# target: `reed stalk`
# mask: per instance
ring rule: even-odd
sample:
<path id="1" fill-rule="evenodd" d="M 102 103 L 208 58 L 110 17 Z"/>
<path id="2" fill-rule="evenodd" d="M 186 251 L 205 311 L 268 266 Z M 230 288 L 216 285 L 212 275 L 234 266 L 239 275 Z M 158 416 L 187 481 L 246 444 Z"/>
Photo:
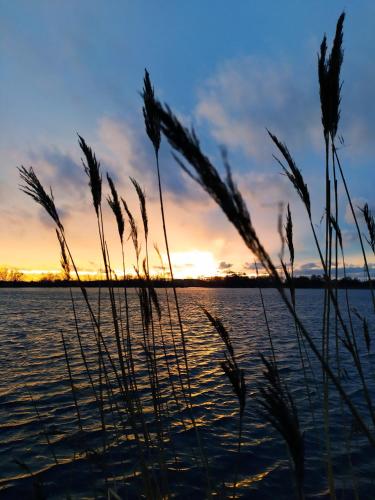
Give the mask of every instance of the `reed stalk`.
<path id="1" fill-rule="evenodd" d="M 194 428 L 198 445 L 202 459 L 203 465 L 206 471 L 207 485 L 208 491 L 210 495 L 212 489 L 209 474 L 208 462 L 195 421 L 193 413 L 192 398 L 192 392 L 185 334 L 183 327 L 179 302 L 174 277 L 170 254 L 165 215 L 159 160 L 159 153 L 161 137 L 161 119 L 159 107 L 154 95 L 154 91 L 147 70 L 145 70 L 144 85 L 142 95 L 144 104 L 143 109 L 144 120 L 147 134 L 153 146 L 155 159 L 160 206 L 164 239 L 172 288 L 181 340 L 185 367 L 185 374 L 188 391 L 188 398 L 184 398 L 188 405 L 188 409 L 192 424 Z"/>
<path id="2" fill-rule="evenodd" d="M 178 157 L 179 164 L 190 176 L 200 184 L 220 207 L 239 233 L 247 247 L 260 261 L 273 280 L 282 300 L 296 322 L 307 343 L 339 393 L 371 445 L 375 445 L 374 437 L 358 412 L 355 406 L 317 347 L 314 341 L 297 314 L 285 293 L 281 279 L 270 257 L 261 243 L 252 224 L 246 205 L 240 193 L 234 183 L 230 171 L 227 171 L 227 178 L 225 183 L 221 178 L 217 171 L 206 156 L 201 152 L 199 142 L 194 131 L 190 131 L 182 126 L 177 118 L 168 107 L 164 108 L 159 102 L 158 108 L 161 119 L 162 130 L 172 147 L 188 161 L 198 175 L 193 175 Z M 310 199 L 306 185 L 302 182 L 297 185 L 298 191 L 305 200 L 305 205 L 311 215 Z M 340 314 L 339 319 L 341 324 L 345 326 Z M 334 306 L 338 307 L 335 301 Z M 290 180 L 294 180 L 293 175 Z"/>
<path id="3" fill-rule="evenodd" d="M 79 359 L 98 408 L 103 436 L 103 453 L 115 443 L 119 446 L 123 439 L 135 441 L 137 453 L 134 462 L 141 475 L 145 498 L 170 498 L 175 495 L 170 486 L 168 444 L 172 450 L 174 462 L 178 464 L 173 418 L 187 431 L 189 419 L 194 430 L 207 486 L 206 496 L 214 496 L 206 452 L 195 420 L 188 344 L 171 259 L 159 157 L 162 134 L 167 139 L 181 168 L 200 185 L 217 204 L 240 235 L 246 247 L 255 256 L 255 268 L 258 276 L 258 262 L 270 277 L 294 323 L 305 388 L 315 426 L 315 416 L 305 361 L 316 383 L 310 355 L 318 362 L 322 373 L 323 395 L 322 407 L 328 487 L 331 499 L 336 499 L 330 415 L 333 389 L 339 396 L 343 416 L 345 408 L 371 446 L 375 447 L 375 415 L 369 381 L 362 362 L 365 356 L 370 357 L 371 345 L 370 328 L 365 316 L 351 310 L 348 289 L 345 289 L 345 306 L 339 304 L 338 282 L 339 254 L 346 275 L 345 252 L 340 228 L 339 179 L 343 185 L 356 228 L 375 311 L 375 297 L 364 242 L 364 238 L 375 254 L 375 221 L 367 204 L 361 209 L 368 232 L 368 236 L 362 236 L 336 145 L 341 103 L 341 68 L 343 60 L 343 13 L 339 18 L 331 50 L 328 54 L 326 35 L 321 43 L 318 58 L 319 89 L 324 142 L 325 223 L 323 244 L 319 241 L 313 221 L 309 189 L 287 146 L 268 130 L 269 135 L 284 160 L 274 157 L 293 186 L 305 209 L 322 268 L 325 285 L 321 337 L 318 341 L 306 327 L 298 311 L 294 283 L 294 260 L 293 225 L 289 204 L 284 238 L 281 218 L 279 218 L 279 232 L 282 240 L 281 267 L 276 265 L 259 238 L 242 194 L 235 184 L 225 149 L 222 154 L 226 174 L 223 178 L 202 150 L 196 132 L 183 126 L 170 108 L 157 100 L 147 70 L 144 77 L 142 96 L 146 132 L 153 146 L 162 225 L 173 303 L 165 286 L 165 308 L 161 306 L 150 276 L 149 247 L 149 225 L 145 192 L 133 177 L 131 181 L 137 193 L 143 226 L 143 236 L 139 233 L 137 224 L 125 200 L 119 196 L 113 181 L 107 173 L 110 192 L 107 200 L 115 218 L 121 249 L 123 281 L 126 277 L 125 222 L 126 217 L 135 254 L 135 270 L 139 280 L 137 308 L 141 325 L 137 332 L 137 319 L 130 311 L 127 287 L 117 293 L 113 284 L 116 274 L 112 267 L 104 223 L 101 166 L 90 146 L 79 136 L 79 145 L 84 156 L 83 165 L 88 178 L 96 221 L 101 255 L 108 291 L 111 338 L 106 340 L 102 315 L 102 296 L 99 288 L 97 314 L 92 300 L 82 282 L 51 190 L 45 190 L 32 168 L 20 167 L 21 190 L 42 206 L 53 221 L 61 252 L 62 276 L 69 282 L 74 275 L 79 284 L 95 339 L 95 371 L 86 353 L 74 297 L 70 287 L 75 333 L 79 346 Z M 270 349 L 270 360 L 261 355 L 263 383 L 258 398 L 265 419 L 281 434 L 287 446 L 298 499 L 304 499 L 304 438 L 295 403 L 277 365 L 278 351 L 272 335 L 272 327 L 261 287 L 259 293 Z M 224 344 L 224 356 L 221 367 L 238 401 L 238 465 L 242 449 L 247 391 L 244 372 L 240 367 L 230 335 L 222 321 L 202 309 Z M 364 416 L 346 388 L 340 359 L 342 346 L 347 350 L 356 374 L 368 415 Z M 82 418 L 66 340 L 61 332 L 65 360 L 79 432 L 83 432 Z M 354 496 L 358 496 L 350 454 L 350 442 L 345 434 L 345 442 L 352 478 Z M 147 373 L 141 382 L 136 361 L 137 346 L 143 348 L 140 365 Z M 358 342 L 354 314 L 360 322 L 365 348 Z M 232 497 L 237 498 L 238 472 L 236 467 Z M 42 427 L 56 464 L 57 460 L 47 433 Z M 289 250 L 289 263 L 283 260 L 285 242 Z M 117 495 L 106 483 L 109 497 Z M 31 397 L 39 422 L 40 415 Z M 346 320 L 341 310 L 346 307 Z M 164 263 L 156 247 L 164 271 Z M 177 322 L 173 322 L 174 309 Z"/>
<path id="4" fill-rule="evenodd" d="M 76 389 L 74 385 L 72 375 L 70 363 L 67 350 L 65 339 L 63 334 L 61 331 L 61 338 L 63 345 L 64 352 L 67 369 L 69 378 L 69 381 L 74 402 L 77 418 L 78 427 L 80 432 L 83 432 L 83 428 L 82 425 L 80 412 L 77 398 L 76 393 Z"/>

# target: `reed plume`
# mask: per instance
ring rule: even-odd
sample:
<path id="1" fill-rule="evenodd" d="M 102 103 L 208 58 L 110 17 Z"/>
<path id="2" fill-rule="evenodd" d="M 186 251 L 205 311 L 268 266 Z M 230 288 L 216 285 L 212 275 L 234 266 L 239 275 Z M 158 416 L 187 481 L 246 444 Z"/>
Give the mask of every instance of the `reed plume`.
<path id="1" fill-rule="evenodd" d="M 247 391 L 244 373 L 244 370 L 239 367 L 236 358 L 229 333 L 220 319 L 211 315 L 203 306 L 202 309 L 208 319 L 219 335 L 226 348 L 226 352 L 224 352 L 224 360 L 219 363 L 223 371 L 230 383 L 233 391 L 237 398 L 239 403 L 239 420 L 238 443 L 237 448 L 238 456 L 240 456 L 241 448 L 243 425 L 243 419 L 246 402 L 246 397 Z M 236 498 L 236 489 L 237 483 L 238 469 L 237 467 L 233 487 L 233 498 Z"/>
<path id="2" fill-rule="evenodd" d="M 354 308 L 354 313 L 357 318 L 361 321 L 362 325 L 363 333 L 366 346 L 368 352 L 370 352 L 371 346 L 371 339 L 369 331 L 369 327 L 367 319 L 363 316 L 355 309 Z"/>
<path id="3" fill-rule="evenodd" d="M 217 332 L 224 343 L 227 350 L 225 354 L 225 360 L 221 362 L 221 367 L 228 378 L 238 399 L 240 408 L 240 415 L 242 416 L 245 408 L 246 400 L 246 386 L 244 376 L 244 371 L 238 367 L 238 365 L 234 351 L 229 333 L 220 319 L 211 315 L 205 308 L 202 308 L 208 319 Z"/>
<path id="4" fill-rule="evenodd" d="M 149 74 L 147 70 L 145 70 L 144 81 L 144 86 L 141 95 L 143 99 L 143 113 L 146 131 L 148 136 L 152 143 L 156 154 L 158 154 L 159 149 L 161 140 L 160 127 L 160 118 L 154 94 L 154 90 L 150 80 Z"/>
<path id="5" fill-rule="evenodd" d="M 131 236 L 136 255 L 137 263 L 137 269 L 138 267 L 139 257 L 141 251 L 138 236 L 138 228 L 134 218 L 126 202 L 122 197 L 121 200 L 123 204 L 124 209 L 127 215 L 130 227 L 130 232 L 131 230 L 130 236 Z"/>
<path id="6" fill-rule="evenodd" d="M 360 209 L 364 217 L 367 226 L 369 238 L 365 237 L 372 250 L 375 255 L 375 222 L 374 217 L 367 203 L 366 202 L 362 209 L 361 207 Z"/>
<path id="7" fill-rule="evenodd" d="M 64 279 L 68 281 L 70 280 L 70 274 L 71 270 L 69 258 L 67 252 L 65 240 L 58 230 L 56 228 L 56 233 L 57 237 L 60 247 L 61 253 L 60 262 L 63 272 Z"/>
<path id="8" fill-rule="evenodd" d="M 102 179 L 100 171 L 100 164 L 91 148 L 86 143 L 84 139 L 78 134 L 79 140 L 79 145 L 85 157 L 85 162 L 82 158 L 82 163 L 84 167 L 85 172 L 89 178 L 89 187 L 90 185 L 93 201 L 93 203 L 97 216 L 99 216 L 99 208 L 101 203 L 102 191 Z"/>
<path id="9" fill-rule="evenodd" d="M 40 182 L 32 167 L 27 170 L 24 166 L 18 167 L 20 177 L 24 184 L 20 185 L 20 189 L 45 209 L 50 216 L 54 221 L 61 232 L 65 231 L 61 222 L 56 208 L 52 190 L 50 187 L 50 194 L 47 193 Z"/>
<path id="10" fill-rule="evenodd" d="M 281 162 L 281 160 L 274 156 L 275 160 L 279 163 L 283 170 L 285 174 L 291 182 L 296 190 L 298 194 L 305 206 L 307 210 L 309 217 L 311 217 L 311 207 L 310 196 L 309 191 L 307 185 L 304 181 L 302 174 L 300 170 L 297 166 L 290 153 L 285 143 L 283 143 L 273 134 L 268 130 L 267 130 L 270 137 L 279 150 L 283 156 L 288 165 L 289 169 Z"/>
<path id="11" fill-rule="evenodd" d="M 267 385 L 260 388 L 260 394 L 257 400 L 262 408 L 261 413 L 282 436 L 286 442 L 293 464 L 294 475 L 299 499 L 304 498 L 303 492 L 304 470 L 304 441 L 299 422 L 297 410 L 292 397 L 287 388 L 281 383 L 280 376 L 273 362 L 269 361 L 260 353 L 261 360 L 265 368 L 263 375 L 266 381 Z"/>
<path id="12" fill-rule="evenodd" d="M 229 353 L 232 358 L 234 356 L 234 352 L 229 334 L 229 333 L 224 326 L 222 322 L 219 318 L 215 317 L 214 317 L 204 308 L 203 307 L 203 311 L 209 320 L 212 325 L 215 329 L 224 343 Z"/>
<path id="13" fill-rule="evenodd" d="M 290 258 L 290 262 L 292 269 L 293 267 L 295 254 L 294 250 L 293 235 L 293 225 L 291 213 L 289 204 L 288 202 L 287 208 L 287 212 L 285 228 L 285 237 L 287 244 L 289 252 Z"/>
<path id="14" fill-rule="evenodd" d="M 221 362 L 221 366 L 224 372 L 228 378 L 232 386 L 234 392 L 238 399 L 240 408 L 240 413 L 242 417 L 245 408 L 246 398 L 246 387 L 243 370 L 239 369 L 232 359 L 225 355 L 225 360 Z"/>
<path id="15" fill-rule="evenodd" d="M 148 235 L 148 218 L 146 206 L 146 199 L 145 192 L 134 178 L 130 177 L 130 179 L 135 189 L 139 199 L 141 215 L 143 223 L 144 229 L 145 238 L 147 241 Z"/>
<path id="16" fill-rule="evenodd" d="M 108 183 L 110 187 L 112 197 L 108 196 L 107 199 L 108 203 L 114 214 L 116 221 L 121 244 L 123 243 L 123 237 L 125 228 L 125 224 L 120 203 L 119 199 L 118 194 L 113 181 L 107 172 L 107 177 Z"/>
<path id="17" fill-rule="evenodd" d="M 279 256 L 282 260 L 284 258 L 285 244 L 285 240 L 283 222 L 283 203 L 279 201 L 278 208 L 277 229 L 280 239 L 280 244 L 281 244 Z"/>
<path id="18" fill-rule="evenodd" d="M 327 141 L 330 136 L 333 140 L 336 135 L 340 116 L 341 90 L 340 75 L 343 58 L 343 51 L 342 47 L 343 35 L 343 25 L 345 17 L 344 11 L 339 18 L 337 24 L 335 37 L 330 55 L 327 58 L 327 39 L 325 34 L 320 47 L 320 53 L 318 56 L 318 74 L 319 80 L 322 120 L 324 135 Z"/>

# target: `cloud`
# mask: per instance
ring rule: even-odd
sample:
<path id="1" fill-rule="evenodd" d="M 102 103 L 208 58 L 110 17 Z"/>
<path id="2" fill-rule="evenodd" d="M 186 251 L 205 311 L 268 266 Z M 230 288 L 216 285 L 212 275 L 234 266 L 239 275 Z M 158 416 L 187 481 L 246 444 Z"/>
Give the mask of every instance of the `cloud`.
<path id="1" fill-rule="evenodd" d="M 300 266 L 299 269 L 300 270 L 302 271 L 305 270 L 322 269 L 321 268 L 318 263 L 313 262 L 309 262 Z"/>
<path id="2" fill-rule="evenodd" d="M 98 150 L 102 153 L 103 164 L 110 168 L 112 174 L 124 182 L 128 176 L 133 176 L 144 186 L 151 196 L 156 197 L 157 189 L 157 183 L 155 157 L 149 140 L 143 127 L 143 123 L 135 125 L 129 122 L 104 117 L 99 121 L 98 132 Z M 169 147 L 163 140 L 160 152 L 160 169 L 163 188 L 169 195 L 177 198 L 180 203 L 189 200 L 199 200 L 203 198 L 202 190 L 196 189 L 196 185 L 182 173 L 182 170 L 171 156 Z"/>
<path id="3" fill-rule="evenodd" d="M 61 187 L 63 192 L 81 190 L 86 183 L 87 185 L 87 179 L 82 165 L 78 159 L 78 149 L 77 150 L 77 159 L 73 157 L 72 153 L 66 151 L 62 151 L 53 145 L 52 147 L 44 147 L 39 150 L 33 150 L 29 152 L 29 157 L 30 161 L 35 167 L 43 183 L 47 186 L 51 186 L 54 190 Z"/>
<path id="4" fill-rule="evenodd" d="M 307 78 L 286 63 L 270 61 L 251 56 L 226 62 L 220 67 L 215 75 L 206 81 L 200 93 L 196 111 L 197 118 L 207 124 L 214 139 L 232 148 L 242 150 L 248 157 L 259 158 L 269 157 L 270 143 L 265 128 L 266 126 L 295 146 L 304 147 L 307 143 L 320 144 L 320 111 L 316 89 Z"/>
<path id="5" fill-rule="evenodd" d="M 355 228 L 351 229 L 345 229 L 341 231 L 344 245 L 351 245 L 358 244 L 359 242 L 358 238 L 358 234 Z"/>
<path id="6" fill-rule="evenodd" d="M 129 121 L 103 117 L 98 120 L 96 129 L 84 139 L 94 151 L 101 165 L 104 190 L 106 186 L 106 172 L 110 174 L 120 191 L 127 195 L 126 191 L 129 187 L 129 177 L 131 176 L 138 180 L 149 196 L 150 200 L 157 200 L 157 181 L 155 160 L 152 148 L 142 127 L 134 125 Z M 57 204 L 66 203 L 65 210 L 69 210 L 69 204 L 78 203 L 80 210 L 89 202 L 90 194 L 87 188 L 88 180 L 83 168 L 81 160 L 82 153 L 76 141 L 73 141 L 69 149 L 63 150 L 55 146 L 40 146 L 27 152 L 28 162 L 33 165 L 45 186 L 51 186 L 56 194 Z M 160 159 L 160 166 L 163 190 L 165 196 L 170 196 L 180 203 L 187 203 L 191 201 L 201 202 L 205 196 L 202 189 L 197 189 L 195 183 L 184 174 L 171 155 L 169 147 L 164 147 L 161 152 Z"/>
<path id="7" fill-rule="evenodd" d="M 258 262 L 257 263 L 253 262 L 245 262 L 243 265 L 243 269 L 245 270 L 252 271 L 256 271 L 258 268 L 258 271 L 261 271 L 263 268 L 262 264 Z"/>
<path id="8" fill-rule="evenodd" d="M 32 150 L 28 152 L 29 161 L 33 166 L 42 184 L 46 190 L 52 189 L 60 217 L 63 223 L 75 213 L 85 211 L 89 205 L 89 201 L 90 195 L 88 187 L 88 180 L 80 160 L 78 145 L 76 152 L 72 146 L 71 151 L 64 151 L 54 146 L 50 147 L 42 147 L 38 150 Z M 46 227 L 51 227 L 51 220 L 47 213 L 39 207 L 38 213 L 38 217 L 41 223 Z"/>
<path id="9" fill-rule="evenodd" d="M 45 160 L 55 167 L 55 177 L 59 181 L 64 183 L 73 184 L 83 184 L 86 179 L 83 174 L 83 169 L 82 164 L 79 163 L 68 154 L 60 152 L 57 148 L 52 148 L 44 151 L 43 155 Z"/>
<path id="10" fill-rule="evenodd" d="M 286 203 L 294 194 L 291 185 L 286 178 L 277 171 L 265 172 L 258 172 L 254 170 L 249 172 L 238 175 L 240 187 L 243 192 L 248 194 L 251 199 L 257 201 L 261 208 L 275 209 L 279 209 L 280 203 Z"/>
<path id="11" fill-rule="evenodd" d="M 307 61 L 293 65 L 282 61 L 268 60 L 264 57 L 246 56 L 224 62 L 211 77 L 207 79 L 201 87 L 195 112 L 199 122 L 206 124 L 214 140 L 241 151 L 251 158 L 260 159 L 268 158 L 271 150 L 266 127 L 288 143 L 292 151 L 308 150 L 313 152 L 322 151 L 323 141 L 315 60 L 313 56 Z M 344 155 L 350 159 L 365 159 L 375 155 L 375 93 L 374 89 L 375 69 L 364 61 L 359 62 L 350 56 L 344 59 L 341 116 L 339 134 L 345 138 Z M 302 72 L 300 65 L 305 65 Z"/>
<path id="12" fill-rule="evenodd" d="M 1 209 L 1 219 L 2 223 L 6 228 L 6 232 L 8 236 L 10 234 L 16 237 L 22 237 L 29 226 L 30 228 L 30 222 L 32 218 L 30 214 L 30 211 L 20 207 L 16 211 L 12 206 L 11 208 L 3 207 Z"/>
<path id="13" fill-rule="evenodd" d="M 132 127 L 125 121 L 114 120 L 107 117 L 104 117 L 99 120 L 96 133 L 97 137 L 96 143 L 102 157 L 104 168 L 112 170 L 110 175 L 135 175 L 140 169 L 144 170 L 146 162 L 146 154 L 139 144 L 138 138 Z"/>
<path id="14" fill-rule="evenodd" d="M 225 270 L 227 270 L 233 267 L 233 265 L 234 264 L 230 263 L 224 261 L 221 261 L 218 266 L 218 269 L 222 271 Z"/>
<path id="15" fill-rule="evenodd" d="M 346 276 L 354 278 L 363 278 L 367 279 L 367 276 L 364 267 L 356 264 L 347 263 L 345 269 L 345 271 L 343 267 L 338 267 L 338 274 L 339 278 L 344 277 L 344 271 L 346 274 Z M 310 262 L 299 266 L 295 271 L 295 276 L 307 276 L 318 275 L 323 276 L 323 270 L 320 264 L 314 262 Z M 375 264 L 370 263 L 369 268 L 370 272 L 375 269 Z"/>
<path id="16" fill-rule="evenodd" d="M 261 240 L 272 255 L 278 255 L 280 244 L 277 234 L 277 208 L 279 203 L 291 200 L 295 237 L 296 255 L 304 261 L 313 261 L 316 257 L 303 211 L 287 179 L 279 174 L 280 168 L 272 161 L 271 154 L 275 152 L 265 130 L 266 125 L 287 142 L 297 161 L 302 155 L 301 167 L 310 187 L 322 192 L 321 180 L 316 174 L 315 149 L 321 146 L 322 140 L 319 103 L 315 70 L 305 74 L 285 62 L 277 63 L 254 57 L 245 57 L 222 64 L 213 76 L 203 83 L 195 110 L 202 144 L 209 143 L 202 148 L 211 159 L 212 143 L 207 138 L 207 132 L 219 143 L 225 143 L 233 156 L 234 177 L 248 205 L 252 220 Z M 169 145 L 163 140 L 160 161 L 171 246 L 181 251 L 193 245 L 200 249 L 214 249 L 216 264 L 232 266 L 225 269 L 243 269 L 254 271 L 254 264 L 244 261 L 252 259 L 235 231 L 206 193 L 184 174 L 171 156 Z M 92 127 L 85 138 L 95 151 L 103 169 L 103 179 L 107 170 L 112 175 L 121 194 L 130 199 L 131 207 L 139 207 L 128 178 L 133 175 L 146 190 L 156 240 L 161 235 L 155 162 L 151 145 L 145 133 L 141 119 L 130 116 L 120 118 L 107 115 L 92 123 Z M 80 162 L 81 153 L 74 138 L 66 149 L 42 145 L 36 146 L 29 157 L 41 173 L 44 183 L 54 188 L 58 205 L 66 216 L 73 212 L 73 205 L 81 213 L 73 231 L 77 239 L 82 237 L 82 224 L 88 232 L 86 216 L 91 209 L 88 181 Z M 354 112 L 360 115 L 351 123 L 348 112 L 342 112 L 347 134 L 351 127 L 357 131 L 365 152 L 369 150 L 373 134 L 370 114 L 362 113 L 363 106 Z M 348 254 L 355 261 L 352 245 L 357 239 L 353 224 L 349 213 L 344 221 L 345 206 L 343 202 L 340 216 L 344 240 L 348 245 Z M 319 196 L 312 191 L 314 220 L 318 221 L 322 213 L 321 204 L 315 203 Z M 299 267 L 300 272 L 319 273 L 319 267 L 312 262 Z M 355 97 L 344 86 L 345 110 L 351 107 Z M 13 192 L 4 185 L 1 191 L 14 202 Z M 363 205 L 364 198 L 357 197 L 353 203 Z M 354 151 L 346 136 L 349 145 L 344 151 Z M 373 91 L 368 84 L 366 91 L 367 96 Z M 191 269 L 191 261 L 186 260 L 185 267 Z M 358 195 L 364 194 L 360 187 L 358 182 Z M 371 186 L 370 176 L 365 183 Z M 12 190 L 17 183 L 12 179 Z M 44 224 L 46 216 L 40 215 Z"/>
<path id="17" fill-rule="evenodd" d="M 323 276 L 323 269 L 319 262 L 308 262 L 296 267 L 294 272 L 295 276 L 305 276 L 309 277 L 314 276 Z M 341 267 L 338 267 L 338 277 L 343 279 L 345 272 L 347 277 L 363 279 L 367 279 L 367 276 L 364 267 L 360 265 L 348 263 L 345 268 Z M 252 273 L 256 270 L 256 266 L 254 262 L 245 262 L 242 268 L 246 271 L 251 271 Z M 260 263 L 257 263 L 258 270 L 261 274 L 264 270 Z M 370 263 L 369 268 L 370 272 L 375 270 L 375 264 Z M 282 271 L 281 266 L 276 266 L 282 276 Z"/>
<path id="18" fill-rule="evenodd" d="M 353 58 L 344 59 L 343 72 L 343 79 L 344 83 L 342 91 L 342 132 L 346 141 L 345 153 L 358 158 L 362 158 L 368 156 L 374 156 L 375 152 L 375 93 L 374 89 L 375 73 L 375 69 L 372 65 L 368 63 L 368 54 L 353 55 Z"/>
<path id="19" fill-rule="evenodd" d="M 318 222 L 323 212 L 322 197 L 323 187 L 324 150 L 316 66 L 316 60 L 313 56 L 302 63 L 268 60 L 264 57 L 246 56 L 224 62 L 217 69 L 200 87 L 195 113 L 199 126 L 207 133 L 218 143 L 224 143 L 235 160 L 233 170 L 241 191 L 249 202 L 249 209 L 255 226 L 261 237 L 276 246 L 276 238 L 271 239 L 271 229 L 275 230 L 276 207 L 279 203 L 297 200 L 297 196 L 285 178 L 279 174 L 280 168 L 272 162 L 272 154 L 276 152 L 267 135 L 266 127 L 273 131 L 282 141 L 286 141 L 309 187 L 312 202 L 313 220 Z M 370 167 L 371 158 L 375 155 L 375 108 L 374 89 L 367 77 L 358 76 L 363 69 L 356 60 L 345 55 L 343 78 L 342 105 L 339 133 L 345 137 L 345 143 L 340 152 L 349 185 L 358 194 L 353 201 L 357 215 L 360 215 L 357 206 L 364 206 L 365 198 L 372 198 L 368 188 L 373 178 L 373 172 Z M 313 259 L 311 237 L 302 209 L 292 203 L 296 247 L 302 259 Z M 339 182 L 340 205 L 339 210 L 340 225 L 347 253 L 354 255 L 354 244 L 358 241 L 353 230 L 354 222 L 345 198 L 341 182 Z M 353 177 L 358 169 L 362 170 L 362 178 L 367 177 L 368 183 Z M 375 81 L 375 70 L 370 68 L 371 82 Z M 351 72 L 351 68 L 356 68 L 356 73 Z M 305 71 L 300 71 L 303 63 Z"/>

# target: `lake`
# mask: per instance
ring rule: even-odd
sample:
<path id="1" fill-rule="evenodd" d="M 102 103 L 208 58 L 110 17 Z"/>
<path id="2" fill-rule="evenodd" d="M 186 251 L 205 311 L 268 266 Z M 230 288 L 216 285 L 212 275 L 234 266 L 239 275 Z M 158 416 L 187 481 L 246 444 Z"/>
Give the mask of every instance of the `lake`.
<path id="1" fill-rule="evenodd" d="M 109 398 L 105 416 L 108 433 L 104 436 L 99 411 L 82 361 L 69 289 L 26 288 L 22 289 L 2 289 L 0 295 L 0 364 L 1 368 L 0 391 L 0 498 L 102 498 L 109 489 L 123 498 L 139 498 L 140 478 L 134 458 L 135 442 L 122 429 L 108 405 L 116 405 L 122 397 L 114 389 L 113 400 Z M 165 451 L 169 486 L 177 498 L 206 498 L 208 482 L 219 497 L 233 494 L 233 481 L 237 481 L 236 494 L 253 499 L 293 499 L 294 489 L 286 445 L 280 436 L 261 414 L 257 398 L 264 381 L 259 353 L 270 356 L 270 347 L 259 292 L 254 289 L 216 289 L 190 288 L 178 289 L 191 378 L 191 395 L 195 422 L 208 464 L 208 474 L 202 470 L 195 431 L 180 424 L 190 416 L 178 410 L 172 396 L 173 380 L 178 391 L 178 375 L 170 352 L 172 344 L 171 326 L 165 312 L 169 303 L 172 310 L 172 330 L 178 331 L 171 290 L 168 301 L 164 290 L 157 290 L 162 312 L 161 324 L 168 352 L 164 354 L 158 334 L 156 342 L 156 357 L 161 365 L 169 356 L 172 375 L 160 374 L 161 399 L 168 416 L 164 431 L 172 437 Z M 274 289 L 263 289 L 263 295 L 280 371 L 296 403 L 300 422 L 305 435 L 305 492 L 313 498 L 326 498 L 327 489 L 321 409 L 321 369 L 312 352 L 308 351 L 311 367 L 305 367 L 311 391 L 311 405 L 307 399 L 294 322 Z M 330 420 L 332 455 L 338 499 L 353 498 L 353 482 L 362 498 L 375 498 L 375 454 L 331 386 L 330 393 Z M 238 432 L 238 402 L 219 364 L 224 358 L 224 345 L 202 311 L 201 306 L 222 319 L 230 333 L 239 364 L 245 371 L 247 399 L 244 417 L 241 453 L 237 454 Z M 147 363 L 136 291 L 129 288 L 128 295 L 136 374 L 148 425 L 153 433 L 158 424 L 152 421 L 152 401 L 149 396 Z M 98 369 L 98 355 L 91 321 L 79 289 L 72 289 L 78 325 L 89 368 L 95 381 L 104 376 Z M 320 290 L 297 290 L 297 309 L 305 325 L 319 345 L 324 292 Z M 340 343 L 342 383 L 366 420 L 368 415 L 348 351 Z M 88 294 L 110 351 L 116 353 L 107 292 L 102 290 L 99 314 L 98 289 L 89 289 Z M 375 397 L 374 355 L 366 350 L 360 321 L 353 315 L 353 325 L 363 362 L 364 372 L 371 396 Z M 371 336 L 375 322 L 368 290 L 351 290 L 349 294 L 351 308 L 355 308 L 368 317 Z M 65 338 L 75 394 L 79 407 L 82 431 L 77 426 L 77 416 L 62 343 L 61 332 Z M 347 321 L 344 291 L 340 291 L 339 300 Z M 119 288 L 115 293 L 119 302 L 124 299 Z M 106 377 L 115 382 L 109 369 Z M 332 343 L 332 357 L 336 347 Z"/>

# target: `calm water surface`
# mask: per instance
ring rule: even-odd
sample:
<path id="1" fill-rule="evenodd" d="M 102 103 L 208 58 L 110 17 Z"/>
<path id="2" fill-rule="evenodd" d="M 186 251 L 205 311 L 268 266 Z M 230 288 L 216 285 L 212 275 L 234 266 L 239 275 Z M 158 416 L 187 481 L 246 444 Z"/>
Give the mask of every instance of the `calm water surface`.
<path id="1" fill-rule="evenodd" d="M 63 289 L 2 289 L 0 293 L 0 498 L 34 498 L 42 493 L 48 498 L 103 498 L 107 487 L 119 492 L 121 498 L 138 498 L 133 456 L 133 443 L 127 443 L 108 417 L 108 425 L 114 437 L 105 456 L 99 453 L 103 440 L 97 408 L 84 371 L 77 340 L 69 290 Z M 255 395 L 263 382 L 259 351 L 269 356 L 269 344 L 258 290 L 249 289 L 195 289 L 179 289 L 183 320 L 188 342 L 188 353 L 192 378 L 192 393 L 195 416 L 207 455 L 211 481 L 223 495 L 228 495 L 237 469 L 238 491 L 245 499 L 293 499 L 293 487 L 285 444 L 259 414 Z M 302 427 L 305 431 L 306 461 L 306 491 L 311 498 L 326 498 L 326 489 L 322 434 L 314 425 L 305 392 L 294 325 L 279 299 L 277 291 L 266 288 L 263 292 L 281 371 L 297 404 Z M 375 499 L 375 454 L 332 393 L 331 431 L 335 475 L 340 499 L 353 499 L 352 484 L 355 480 L 361 498 Z M 177 462 L 171 465 L 169 479 L 177 498 L 205 498 L 205 478 L 192 458 L 196 452 L 195 431 L 184 431 L 173 417 L 173 405 L 170 405 L 171 423 Z M 219 316 L 229 328 L 241 366 L 245 369 L 248 391 L 241 456 L 237 456 L 238 415 L 237 402 L 219 365 L 223 357 L 223 344 L 208 323 L 200 306 Z M 323 294 L 322 290 L 299 290 L 297 294 L 298 309 L 305 324 L 318 341 L 321 322 Z M 146 385 L 147 373 L 137 312 L 138 300 L 135 290 L 129 290 L 129 297 L 140 391 Z M 96 349 L 87 312 L 79 290 L 73 290 L 82 339 L 90 367 L 97 366 Z M 366 419 L 367 415 L 360 388 L 347 356 L 342 354 L 343 384 Z M 374 323 L 369 291 L 349 291 L 351 304 L 369 318 L 371 334 Z M 83 433 L 78 432 L 76 414 L 61 341 L 61 332 L 66 338 L 75 390 L 80 405 Z M 114 349 L 106 296 L 103 290 L 101 313 L 104 334 L 110 347 Z M 373 361 L 371 354 L 362 358 L 371 394 L 375 397 Z M 312 402 L 316 421 L 320 420 L 321 390 L 312 384 Z M 355 319 L 354 325 L 360 347 L 366 354 L 359 322 Z M 311 353 L 310 357 L 313 372 L 318 379 L 320 371 Z M 96 308 L 98 290 L 91 289 L 88 293 Z M 162 310 L 167 306 L 163 290 L 159 294 Z M 167 395 L 169 382 L 162 379 Z M 308 371 L 309 381 L 314 376 Z"/>

